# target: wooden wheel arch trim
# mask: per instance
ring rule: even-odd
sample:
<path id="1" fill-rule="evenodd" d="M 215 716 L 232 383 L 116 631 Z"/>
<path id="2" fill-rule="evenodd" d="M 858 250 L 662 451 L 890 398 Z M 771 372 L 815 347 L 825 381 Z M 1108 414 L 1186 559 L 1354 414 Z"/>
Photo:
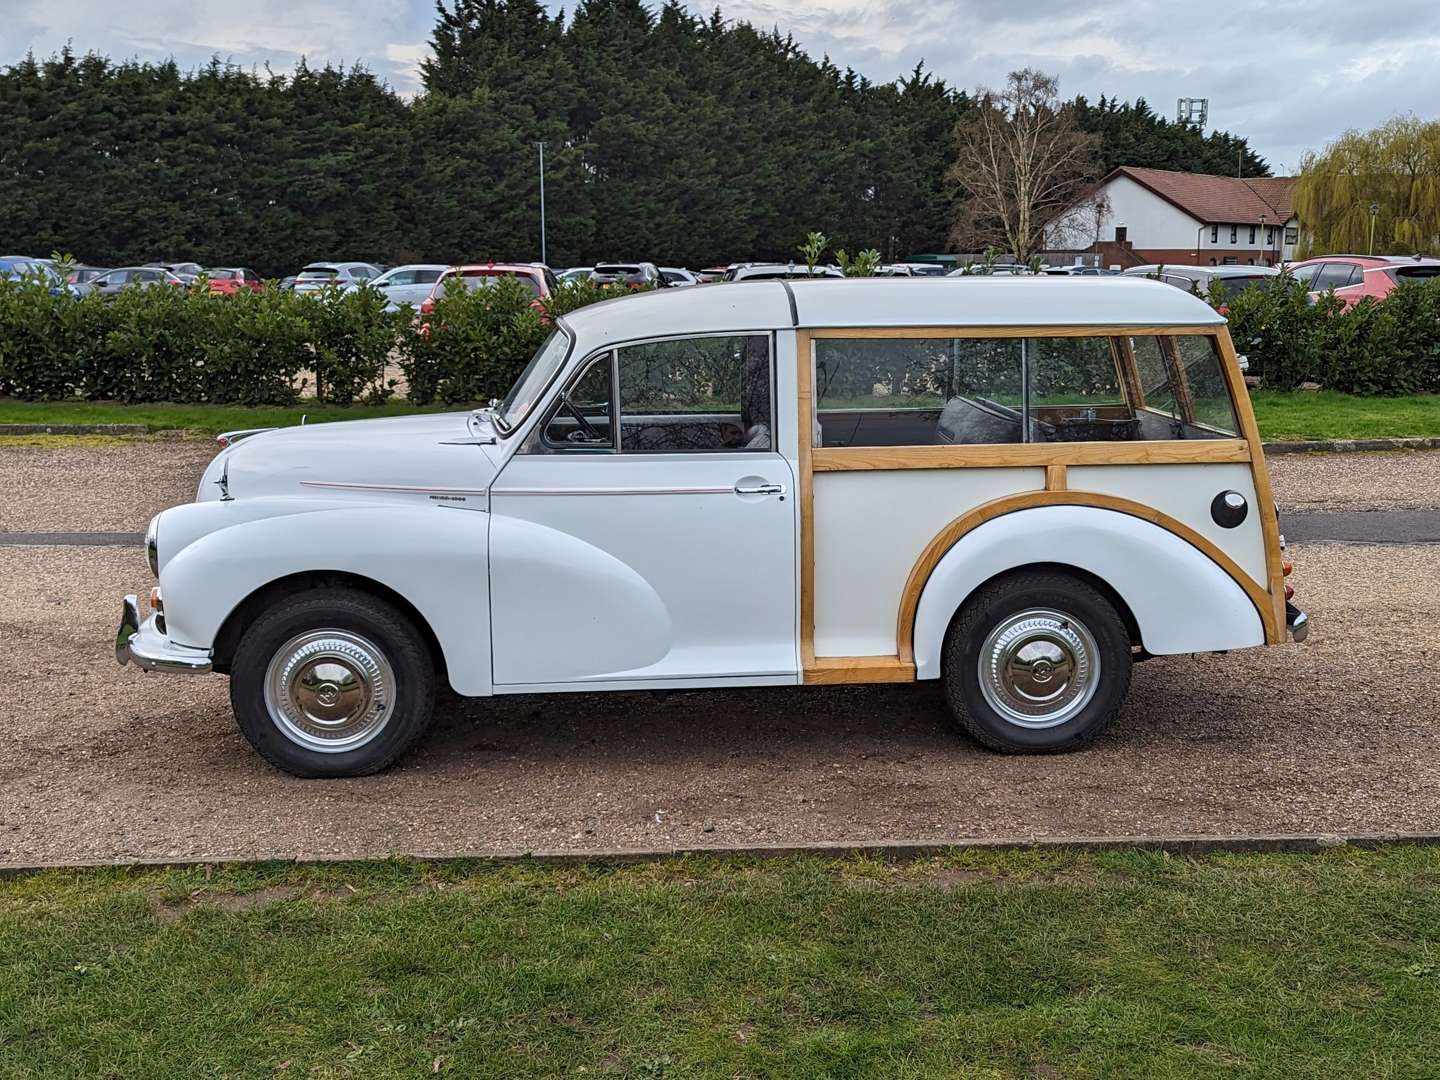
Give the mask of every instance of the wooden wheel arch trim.
<path id="1" fill-rule="evenodd" d="M 1279 640 L 1272 597 L 1215 544 L 1185 524 L 1153 508 L 1111 495 L 1069 490 L 1048 490 L 1027 492 L 997 499 L 979 506 L 955 519 L 933 538 L 917 559 L 902 591 L 897 620 L 897 644 L 899 661 L 910 664 L 914 662 L 914 627 L 921 595 L 933 571 L 943 557 L 964 536 L 982 524 L 1017 511 L 1039 507 L 1058 506 L 1092 507 L 1120 512 L 1155 524 L 1190 544 L 1213 561 L 1245 591 L 1260 617 L 1267 641 Z"/>

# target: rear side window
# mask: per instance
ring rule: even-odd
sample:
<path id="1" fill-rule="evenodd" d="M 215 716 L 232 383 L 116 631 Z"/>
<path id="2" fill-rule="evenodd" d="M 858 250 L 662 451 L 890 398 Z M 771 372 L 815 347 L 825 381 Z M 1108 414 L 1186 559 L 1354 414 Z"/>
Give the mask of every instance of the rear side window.
<path id="1" fill-rule="evenodd" d="M 1157 440 L 1232 437 L 1238 429 L 1214 339 L 1205 335 L 1121 339 L 1098 335 L 1030 338 L 819 339 L 814 342 L 815 445 L 823 447 L 866 447 Z"/>
<path id="2" fill-rule="evenodd" d="M 1361 276 L 1360 268 L 1357 264 L 1347 263 L 1330 263 L 1324 265 L 1311 281 L 1309 291 L 1318 292 L 1342 288 L 1359 283 Z"/>
<path id="3" fill-rule="evenodd" d="M 1420 264 L 1422 265 L 1403 266 L 1397 267 L 1394 272 L 1397 279 L 1425 279 L 1440 276 L 1440 264 Z"/>
<path id="4" fill-rule="evenodd" d="M 313 280 L 334 278 L 338 276 L 339 272 L 336 268 L 330 267 L 305 267 L 300 273 L 299 278 L 305 280 Z"/>
<path id="5" fill-rule="evenodd" d="M 443 272 L 439 270 L 418 270 L 413 272 L 414 276 L 412 281 L 416 284 L 432 284 L 438 280 Z"/>

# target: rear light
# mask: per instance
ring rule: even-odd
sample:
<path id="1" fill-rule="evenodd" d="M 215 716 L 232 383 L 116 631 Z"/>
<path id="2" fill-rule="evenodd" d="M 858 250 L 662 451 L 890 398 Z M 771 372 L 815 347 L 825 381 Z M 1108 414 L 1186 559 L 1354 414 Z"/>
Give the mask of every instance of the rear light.
<path id="1" fill-rule="evenodd" d="M 428 315 L 432 313 L 434 308 L 434 298 L 428 298 L 420 304 L 419 312 L 423 315 Z"/>
<path id="2" fill-rule="evenodd" d="M 1293 564 L 1288 560 L 1282 560 L 1282 575 L 1286 577 L 1290 576 L 1293 571 Z"/>

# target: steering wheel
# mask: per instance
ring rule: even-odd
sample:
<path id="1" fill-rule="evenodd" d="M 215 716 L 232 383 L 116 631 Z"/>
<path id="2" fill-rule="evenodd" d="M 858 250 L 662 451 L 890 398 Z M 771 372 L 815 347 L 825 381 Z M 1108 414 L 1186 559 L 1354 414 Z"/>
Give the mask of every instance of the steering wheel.
<path id="1" fill-rule="evenodd" d="M 606 440 L 583 414 L 568 396 L 563 399 L 565 408 L 578 423 L 580 430 L 571 432 L 567 436 L 567 441 L 579 443 L 584 442 L 601 442 Z"/>

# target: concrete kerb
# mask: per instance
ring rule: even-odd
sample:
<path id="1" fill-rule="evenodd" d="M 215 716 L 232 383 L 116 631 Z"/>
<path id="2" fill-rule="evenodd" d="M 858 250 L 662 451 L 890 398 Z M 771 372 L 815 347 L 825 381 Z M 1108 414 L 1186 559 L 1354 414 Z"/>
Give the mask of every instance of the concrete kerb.
<path id="1" fill-rule="evenodd" d="M 1268 455 L 1309 453 L 1337 453 L 1412 450 L 1440 450 L 1440 437 L 1409 437 L 1347 440 L 1286 441 L 1264 442 L 1264 452 Z"/>
<path id="2" fill-rule="evenodd" d="M 478 865 L 532 865 L 637 864 L 689 857 L 767 859 L 800 857 L 881 859 L 894 862 L 908 862 L 966 850 L 1075 852 L 1156 851 L 1179 855 L 1202 855 L 1218 853 L 1281 853 L 1314 854 L 1345 847 L 1368 850 L 1390 845 L 1440 846 L 1440 834 L 1390 833 L 1331 834 L 1321 833 L 1243 836 L 1095 837 L 1053 838 L 961 838 L 945 842 L 824 843 L 774 846 L 752 845 L 595 850 L 590 852 L 546 851 L 455 852 L 446 854 L 396 852 L 376 855 L 248 858 L 235 857 L 87 862 L 83 861 L 0 865 L 0 878 L 12 878 L 58 870 L 116 870 L 143 872 L 179 869 L 249 867 L 271 864 L 328 866 L 397 860 L 431 863 L 472 862 Z"/>
<path id="3" fill-rule="evenodd" d="M 144 435 L 148 433 L 146 424 L 39 424 L 10 423 L 0 425 L 0 436 L 55 435 L 85 435 L 130 436 Z"/>

